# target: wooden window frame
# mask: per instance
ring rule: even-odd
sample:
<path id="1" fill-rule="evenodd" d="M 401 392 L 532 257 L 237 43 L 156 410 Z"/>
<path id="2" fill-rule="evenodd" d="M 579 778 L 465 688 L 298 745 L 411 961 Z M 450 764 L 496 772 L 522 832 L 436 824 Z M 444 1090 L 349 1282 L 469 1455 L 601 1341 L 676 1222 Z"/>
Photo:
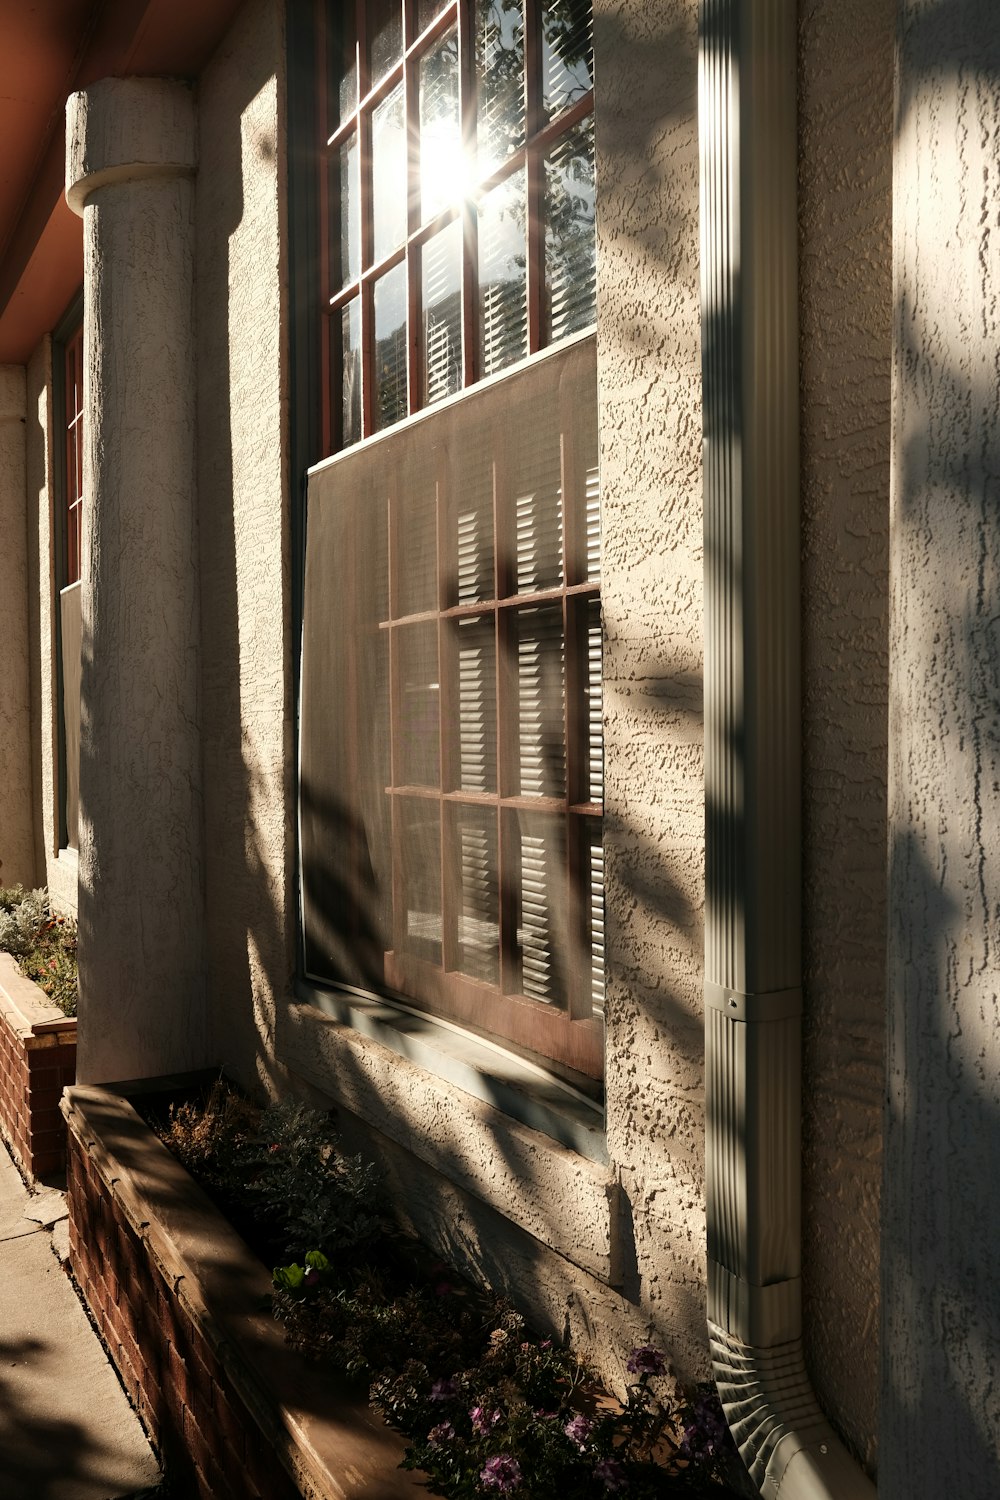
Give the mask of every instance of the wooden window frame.
<path id="1" fill-rule="evenodd" d="M 407 416 L 425 408 L 423 335 L 420 314 L 421 247 L 458 219 L 463 224 L 461 272 L 463 390 L 482 378 L 478 302 L 478 228 L 476 204 L 487 193 L 524 169 L 527 187 L 526 262 L 527 357 L 546 347 L 544 163 L 556 144 L 594 113 L 594 95 L 591 87 L 549 120 L 544 111 L 541 45 L 541 0 L 523 0 L 525 63 L 525 139 L 496 170 L 478 179 L 469 197 L 421 223 L 418 152 L 407 146 L 407 231 L 405 240 L 374 262 L 372 242 L 373 212 L 371 121 L 374 109 L 402 83 L 407 141 L 419 140 L 419 61 L 444 36 L 455 27 L 459 52 L 459 112 L 466 151 L 476 138 L 474 0 L 451 0 L 422 31 L 418 31 L 418 0 L 400 0 L 403 26 L 402 59 L 374 82 L 369 75 L 365 0 L 345 0 L 345 8 L 354 7 L 354 45 L 357 91 L 356 107 L 334 126 L 330 106 L 330 41 L 326 4 L 317 0 L 318 92 L 320 132 L 320 268 L 322 317 L 322 453 L 330 454 L 344 447 L 339 372 L 339 321 L 342 310 L 357 298 L 360 310 L 361 383 L 361 442 L 378 432 L 374 404 L 374 284 L 400 263 L 406 266 L 407 340 Z M 332 281 L 330 180 L 339 151 L 353 136 L 359 144 L 361 274 L 338 288 Z"/>

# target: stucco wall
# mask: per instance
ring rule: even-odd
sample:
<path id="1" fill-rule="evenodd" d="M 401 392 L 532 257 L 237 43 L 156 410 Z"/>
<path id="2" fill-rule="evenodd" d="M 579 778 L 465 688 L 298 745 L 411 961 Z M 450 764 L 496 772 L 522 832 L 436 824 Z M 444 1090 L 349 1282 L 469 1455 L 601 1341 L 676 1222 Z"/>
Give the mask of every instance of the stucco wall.
<path id="1" fill-rule="evenodd" d="M 823 0 L 800 9 L 799 112 L 800 312 L 803 657 L 804 1216 L 803 1235 L 804 1325 L 809 1368 L 822 1405 L 863 1461 L 874 1463 L 877 1436 L 880 1141 L 884 1078 L 886 734 L 887 730 L 889 408 L 891 345 L 891 223 L 894 0 Z"/>
<path id="2" fill-rule="evenodd" d="M 218 1057 L 248 1085 L 274 1082 L 272 1051 L 275 1000 L 287 994 L 294 967 L 293 840 L 294 743 L 291 698 L 291 617 L 286 459 L 287 359 L 283 7 L 275 0 L 250 0 L 199 81 L 199 167 L 196 191 L 199 463 L 208 978 L 208 1003 Z"/>
<path id="3" fill-rule="evenodd" d="M 996 1274 L 1000 1221 L 996 1183 L 1000 1146 L 1000 1002 L 996 963 L 1000 910 L 1000 238 L 1000 43 L 993 0 L 937 5 L 907 0 L 900 5 L 897 153 L 894 192 L 893 467 L 891 533 L 890 740 L 890 886 L 888 1100 L 883 1207 L 883 1361 L 880 1491 L 888 1500 L 926 1500 L 950 1493 L 986 1500 L 1000 1492 L 1000 1282 Z"/>
<path id="4" fill-rule="evenodd" d="M 659 4 L 595 4 L 596 119 L 598 160 L 598 367 L 601 458 L 605 648 L 605 827 L 608 984 L 606 1090 L 609 1152 L 630 1214 L 635 1262 L 629 1290 L 679 1369 L 687 1375 L 705 1374 L 704 1279 L 703 911 L 704 813 L 702 746 L 702 503 L 698 251 L 697 4 L 690 0 Z"/>
<path id="5" fill-rule="evenodd" d="M 30 736 L 29 631 L 25 494 L 25 372 L 22 366 L 0 366 L 0 537 L 4 538 L 0 551 L 0 885 L 34 882 L 34 854 L 29 769 Z"/>

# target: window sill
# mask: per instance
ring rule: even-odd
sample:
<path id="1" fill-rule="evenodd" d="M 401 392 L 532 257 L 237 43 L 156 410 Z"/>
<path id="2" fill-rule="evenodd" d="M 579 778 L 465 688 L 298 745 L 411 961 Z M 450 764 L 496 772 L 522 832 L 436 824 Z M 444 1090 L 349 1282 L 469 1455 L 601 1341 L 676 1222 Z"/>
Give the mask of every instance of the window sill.
<path id="1" fill-rule="evenodd" d="M 395 1004 L 350 992 L 323 990 L 301 982 L 296 987 L 297 1002 L 289 1006 L 280 1052 L 290 1069 L 457 1185 L 481 1199 L 534 1237 L 602 1281 L 611 1282 L 612 1228 L 615 1187 L 609 1168 L 600 1107 L 537 1066 L 459 1028 Z"/>

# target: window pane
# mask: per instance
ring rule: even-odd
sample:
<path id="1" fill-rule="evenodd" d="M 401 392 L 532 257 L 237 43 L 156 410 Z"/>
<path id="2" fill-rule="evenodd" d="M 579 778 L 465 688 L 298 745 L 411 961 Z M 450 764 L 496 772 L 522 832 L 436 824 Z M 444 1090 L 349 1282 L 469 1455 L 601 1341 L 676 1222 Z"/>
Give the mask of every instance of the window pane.
<path id="1" fill-rule="evenodd" d="M 499 977 L 499 896 L 496 813 L 491 808 L 463 807 L 456 812 L 454 841 L 458 846 L 450 853 L 457 867 L 459 891 L 458 910 L 458 969 L 466 975 L 496 985 Z"/>
<path id="2" fill-rule="evenodd" d="M 555 604 L 518 610 L 516 620 L 517 662 L 517 693 L 520 796 L 562 797 L 565 793 L 565 713 L 564 646 L 562 605 Z"/>
<path id="3" fill-rule="evenodd" d="M 460 221 L 456 220 L 424 245 L 422 256 L 422 298 L 424 317 L 424 366 L 426 402 L 431 404 L 458 391 L 462 384 L 462 289 L 461 271 L 462 227 Z"/>
<path id="4" fill-rule="evenodd" d="M 481 418 L 470 420 L 467 447 L 456 467 L 450 507 L 448 604 L 469 603 L 495 598 L 494 497 L 493 449 L 495 434 L 489 422 Z"/>
<path id="5" fill-rule="evenodd" d="M 375 356 L 374 361 L 374 408 L 373 417 L 375 430 L 381 430 L 405 416 L 407 411 L 407 384 L 406 273 L 405 264 L 399 264 L 374 283 Z"/>
<path id="6" fill-rule="evenodd" d="M 400 83 L 374 111 L 372 119 L 373 225 L 374 262 L 378 262 L 405 241 L 407 232 L 407 196 L 406 139 L 403 88 Z"/>
<path id="7" fill-rule="evenodd" d="M 563 514 L 561 460 L 561 438 L 557 413 L 537 413 L 532 426 L 527 412 L 519 429 L 521 440 L 512 463 L 513 535 L 504 539 L 507 547 L 513 554 L 515 591 L 519 593 L 529 593 L 559 586 L 562 582 Z"/>
<path id="8" fill-rule="evenodd" d="M 421 216 L 424 223 L 462 196 L 467 176 L 462 137 L 459 101 L 458 33 L 450 31 L 421 58 L 419 67 Z"/>
<path id="9" fill-rule="evenodd" d="M 342 359 L 342 444 L 346 447 L 360 440 L 362 434 L 361 427 L 361 308 L 360 299 L 356 297 L 341 309 Z"/>
<path id="10" fill-rule="evenodd" d="M 439 787 L 439 719 L 440 697 L 437 628 L 435 621 L 402 627 L 393 632 L 397 653 L 399 722 L 396 748 L 397 756 L 394 772 L 398 785 Z"/>
<path id="11" fill-rule="evenodd" d="M 526 178 L 523 168 L 482 198 L 479 209 L 479 302 L 482 375 L 487 376 L 526 356 L 528 347 L 525 229 L 526 223 Z"/>
<path id="12" fill-rule="evenodd" d="M 543 106 L 549 118 L 569 107 L 592 87 L 593 59 L 592 14 L 590 0 L 543 0 L 541 8 L 543 84 Z"/>
<path id="13" fill-rule="evenodd" d="M 524 32 L 521 0 L 476 0 L 476 65 L 478 112 L 477 125 L 478 169 L 480 177 L 489 175 L 523 143 L 525 126 L 524 61 Z"/>
<path id="14" fill-rule="evenodd" d="M 596 287 L 593 120 L 589 117 L 557 142 L 545 163 L 545 257 L 547 305 L 547 342 L 555 342 L 594 323 L 596 314 Z"/>
<path id="15" fill-rule="evenodd" d="M 360 202 L 360 155 L 356 133 L 340 146 L 338 169 L 333 175 L 332 194 L 335 218 L 339 218 L 339 259 L 331 279 L 334 288 L 339 288 L 358 279 L 361 269 L 360 241 L 361 233 Z"/>
<path id="16" fill-rule="evenodd" d="M 496 689 L 496 660 L 495 623 L 492 614 L 452 621 L 454 654 L 457 664 L 458 688 L 458 726 L 449 732 L 457 735 L 457 760 L 458 788 L 464 791 L 491 793 L 496 791 Z"/>
<path id="17" fill-rule="evenodd" d="M 439 804 L 436 799 L 396 798 L 398 830 L 397 846 L 399 862 L 397 871 L 404 904 L 397 938 L 405 949 L 428 961 L 440 963 L 442 927 L 441 906 L 441 856 Z"/>
<path id="18" fill-rule="evenodd" d="M 531 814 L 519 814 L 520 882 L 517 940 L 521 971 L 521 990 L 526 996 L 550 1004 L 564 1005 L 567 985 L 564 906 L 566 877 L 564 825 L 560 821 Z"/>
<path id="19" fill-rule="evenodd" d="M 398 481 L 394 504 L 393 542 L 396 560 L 392 606 L 393 617 L 398 618 L 438 609 L 437 536 L 438 502 L 438 454 L 433 446 L 418 446 L 412 454 L 405 473 Z"/>
<path id="20" fill-rule="evenodd" d="M 403 47 L 402 14 L 401 0 L 367 0 L 365 13 L 368 41 L 370 84 L 374 85 L 401 59 Z"/>
<path id="21" fill-rule="evenodd" d="M 353 20 L 354 6 L 346 5 L 327 8 L 328 26 L 328 52 L 330 63 L 328 91 L 329 109 L 328 130 L 330 134 L 357 108 L 358 96 L 357 51 Z"/>
<path id="22" fill-rule="evenodd" d="M 422 32 L 438 14 L 447 8 L 449 0 L 418 0 L 417 17 L 418 32 Z"/>

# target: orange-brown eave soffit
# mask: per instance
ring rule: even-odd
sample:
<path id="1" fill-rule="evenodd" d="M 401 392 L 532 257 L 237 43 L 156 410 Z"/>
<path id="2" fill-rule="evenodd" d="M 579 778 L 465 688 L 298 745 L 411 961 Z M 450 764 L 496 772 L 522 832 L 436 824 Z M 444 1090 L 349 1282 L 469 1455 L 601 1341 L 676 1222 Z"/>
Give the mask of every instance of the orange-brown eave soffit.
<path id="1" fill-rule="evenodd" d="M 24 364 L 44 334 L 53 329 L 83 280 L 82 224 L 64 200 L 64 120 L 67 95 L 107 76 L 197 77 L 223 36 L 243 0 L 45 0 L 29 7 L 23 0 L 0 0 L 0 138 L 5 142 L 0 167 L 0 364 Z"/>

